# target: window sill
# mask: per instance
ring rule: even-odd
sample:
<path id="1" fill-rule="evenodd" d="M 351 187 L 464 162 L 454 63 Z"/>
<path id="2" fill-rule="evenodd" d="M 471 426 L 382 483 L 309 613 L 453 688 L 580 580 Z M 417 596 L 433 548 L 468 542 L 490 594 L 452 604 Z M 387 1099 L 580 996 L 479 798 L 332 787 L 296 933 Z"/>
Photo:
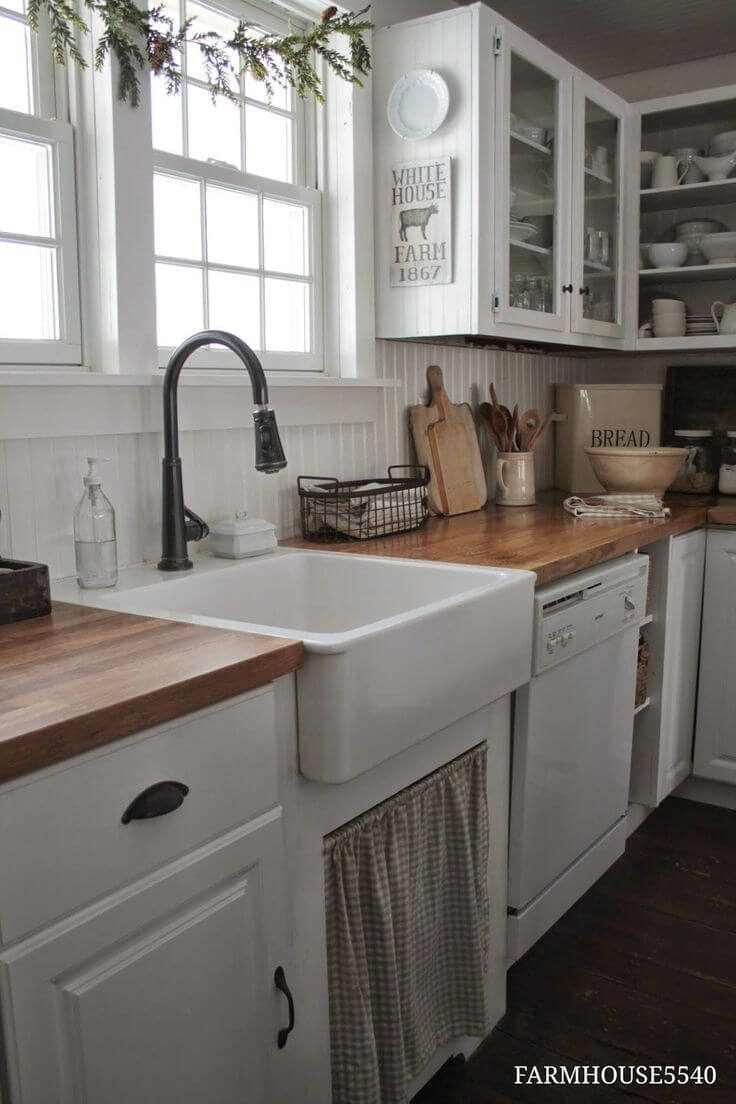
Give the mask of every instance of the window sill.
<path id="1" fill-rule="evenodd" d="M 0 369 L 0 386 L 46 386 L 159 387 L 163 378 L 163 371 L 147 374 L 108 374 L 80 369 L 52 370 L 42 367 L 25 366 L 17 368 L 9 367 Z M 364 377 L 343 378 L 323 375 L 300 375 L 296 373 L 265 373 L 269 388 L 392 388 L 398 386 L 400 381 L 392 378 Z M 192 370 L 183 372 L 179 386 L 232 387 L 249 386 L 249 378 L 245 371 Z"/>

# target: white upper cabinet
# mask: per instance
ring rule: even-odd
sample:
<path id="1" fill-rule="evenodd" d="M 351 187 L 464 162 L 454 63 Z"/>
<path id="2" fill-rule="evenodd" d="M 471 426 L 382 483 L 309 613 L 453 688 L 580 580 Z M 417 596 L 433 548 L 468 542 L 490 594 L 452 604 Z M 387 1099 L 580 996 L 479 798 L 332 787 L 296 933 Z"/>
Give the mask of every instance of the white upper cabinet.
<path id="1" fill-rule="evenodd" d="M 572 276 L 571 309 L 571 329 L 573 333 L 620 339 L 624 337 L 624 267 L 629 243 L 623 216 L 629 151 L 626 104 L 616 96 L 581 74 L 575 73 L 573 84 L 571 271 Z"/>
<path id="2" fill-rule="evenodd" d="M 624 233 L 625 198 L 634 178 L 627 161 L 636 153 L 628 132 L 632 108 L 481 3 L 378 30 L 374 39 L 374 128 L 377 337 L 388 338 L 476 335 L 602 348 L 622 348 L 625 330 L 624 263 L 635 264 L 633 233 Z M 431 70 L 446 83 L 450 104 L 443 122 L 432 107 L 436 94 L 426 82 L 417 94 L 389 112 L 389 102 L 398 82 L 416 70 Z M 442 195 L 428 186 L 440 171 L 450 178 Z M 409 124 L 415 107 L 419 122 L 408 137 Z"/>
<path id="3" fill-rule="evenodd" d="M 494 322 L 563 333 L 568 327 L 569 293 L 562 288 L 570 279 L 570 109 L 572 80 L 570 66 L 527 35 L 508 25 L 498 29 L 498 50 L 496 70 L 496 143 L 494 153 L 497 216 L 494 220 L 495 291 Z"/>

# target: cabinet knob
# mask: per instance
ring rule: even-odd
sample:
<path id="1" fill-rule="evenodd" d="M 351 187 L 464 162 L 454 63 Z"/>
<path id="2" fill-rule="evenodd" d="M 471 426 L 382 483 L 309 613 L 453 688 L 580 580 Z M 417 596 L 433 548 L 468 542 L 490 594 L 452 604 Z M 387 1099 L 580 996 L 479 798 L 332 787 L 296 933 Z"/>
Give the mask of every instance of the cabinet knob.
<path id="1" fill-rule="evenodd" d="M 563 293 L 573 293 L 573 283 L 562 285 L 562 289 L 561 289 Z"/>
<path id="2" fill-rule="evenodd" d="M 180 807 L 189 791 L 189 787 L 179 781 L 166 780 L 155 783 L 144 790 L 134 798 L 125 810 L 121 818 L 122 824 L 127 824 L 132 820 L 149 819 L 169 814 Z"/>
<path id="3" fill-rule="evenodd" d="M 582 295 L 586 296 L 590 295 L 590 287 L 586 286 L 584 287 L 579 288 L 579 293 Z"/>
<path id="4" fill-rule="evenodd" d="M 285 995 L 287 1001 L 289 1022 L 287 1027 L 279 1029 L 277 1036 L 277 1042 L 279 1050 L 286 1045 L 290 1033 L 293 1029 L 295 1025 L 295 1008 L 292 994 L 286 980 L 285 973 L 283 967 L 279 966 L 275 969 L 274 978 L 274 983 L 277 989 Z"/>

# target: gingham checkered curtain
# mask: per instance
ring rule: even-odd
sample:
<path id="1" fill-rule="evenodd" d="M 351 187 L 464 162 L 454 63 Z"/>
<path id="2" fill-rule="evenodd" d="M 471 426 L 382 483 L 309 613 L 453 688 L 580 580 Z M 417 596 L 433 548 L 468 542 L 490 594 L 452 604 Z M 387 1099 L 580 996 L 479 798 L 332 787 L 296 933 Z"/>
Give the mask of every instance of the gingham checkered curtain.
<path id="1" fill-rule="evenodd" d="M 486 786 L 486 747 L 484 743 L 324 839 L 333 1104 L 407 1104 L 409 1083 L 441 1044 L 458 1035 L 485 1035 L 489 1029 L 484 986 L 488 949 L 488 816 Z"/>

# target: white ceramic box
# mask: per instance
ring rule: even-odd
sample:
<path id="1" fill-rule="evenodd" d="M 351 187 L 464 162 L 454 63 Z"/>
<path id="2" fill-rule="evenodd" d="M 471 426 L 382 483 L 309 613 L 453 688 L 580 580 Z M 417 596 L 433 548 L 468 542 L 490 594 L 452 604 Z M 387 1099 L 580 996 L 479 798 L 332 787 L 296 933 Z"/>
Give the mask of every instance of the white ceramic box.
<path id="1" fill-rule="evenodd" d="M 555 410 L 566 418 L 556 424 L 555 487 L 577 493 L 603 492 L 603 488 L 595 477 L 584 449 L 588 447 L 656 447 L 661 444 L 662 384 L 557 384 Z"/>

